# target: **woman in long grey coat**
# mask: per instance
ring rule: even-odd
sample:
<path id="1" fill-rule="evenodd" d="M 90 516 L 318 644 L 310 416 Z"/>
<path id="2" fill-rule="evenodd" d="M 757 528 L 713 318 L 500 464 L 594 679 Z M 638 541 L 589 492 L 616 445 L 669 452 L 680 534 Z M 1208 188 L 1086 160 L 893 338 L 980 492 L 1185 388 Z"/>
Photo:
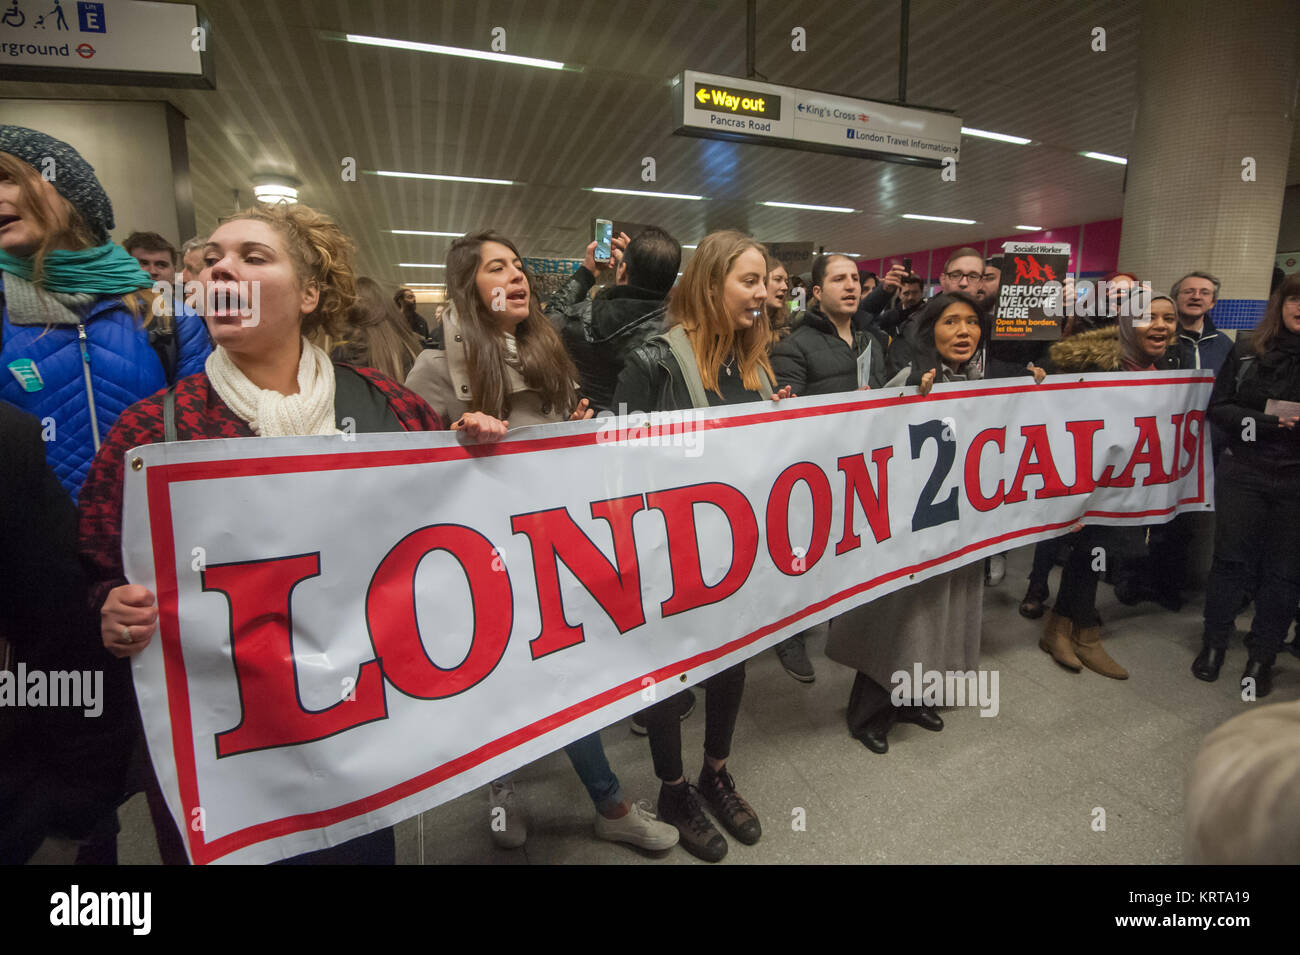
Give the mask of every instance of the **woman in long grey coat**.
<path id="1" fill-rule="evenodd" d="M 889 688 L 899 670 L 911 676 L 917 663 L 923 671 L 971 671 L 978 666 L 982 617 L 983 567 L 978 561 L 895 592 L 839 616 L 832 623 L 825 655 L 858 671 L 849 699 L 847 718 L 850 733 L 872 751 L 884 754 L 888 749 L 887 733 L 897 721 L 910 722 L 937 733 L 944 723 L 933 707 L 922 706 L 919 685 L 895 702 Z M 1031 374 L 1030 370 L 991 359 L 980 345 L 988 343 L 988 321 L 977 301 L 962 292 L 952 292 L 932 298 L 918 318 L 916 360 L 887 383 L 886 387 L 917 385 L 922 395 L 928 394 L 936 381 L 951 382 Z M 1042 381 L 1044 371 L 1034 367 L 1034 381 Z"/>

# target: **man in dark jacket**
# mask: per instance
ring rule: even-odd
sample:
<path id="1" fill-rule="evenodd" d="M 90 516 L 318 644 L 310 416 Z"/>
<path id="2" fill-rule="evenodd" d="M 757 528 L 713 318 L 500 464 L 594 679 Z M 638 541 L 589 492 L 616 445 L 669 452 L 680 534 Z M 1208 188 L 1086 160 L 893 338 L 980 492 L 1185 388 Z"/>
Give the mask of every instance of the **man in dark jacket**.
<path id="1" fill-rule="evenodd" d="M 897 306 L 886 310 L 879 317 L 877 327 L 891 338 L 886 356 L 886 379 L 893 376 L 904 367 L 910 364 L 914 353 L 915 318 L 926 301 L 924 297 L 924 282 L 920 276 L 911 274 L 902 280 Z"/>
<path id="2" fill-rule="evenodd" d="M 797 396 L 819 395 L 853 391 L 861 387 L 859 362 L 870 368 L 864 385 L 880 388 L 886 380 L 884 356 L 888 339 L 863 318 L 858 309 L 861 295 L 859 273 L 855 262 L 846 256 L 822 255 L 815 260 L 812 271 L 812 304 L 794 320 L 795 330 L 771 350 L 771 361 L 778 388 L 789 386 Z M 815 680 L 815 672 L 806 651 L 806 639 L 811 630 L 798 633 L 777 645 L 775 651 L 785 670 L 795 679 L 809 684 Z"/>
<path id="3" fill-rule="evenodd" d="M 676 280 L 682 246 L 664 230 L 650 225 L 630 240 L 622 233 L 613 243 L 611 265 L 601 265 L 594 260 L 596 242 L 589 244 L 584 262 L 543 308 L 557 329 L 579 372 L 581 392 L 597 411 L 613 410 L 613 394 L 628 353 L 665 329 L 666 298 Z M 615 272 L 615 285 L 598 292 L 593 298 L 589 294 L 599 274 L 612 267 Z"/>
<path id="4" fill-rule="evenodd" d="M 1217 300 L 1219 281 L 1207 272 L 1195 271 L 1187 274 L 1174 284 L 1171 293 L 1176 305 L 1180 327 L 1179 338 L 1195 348 L 1196 363 L 1193 367 L 1211 369 L 1217 374 L 1233 347 L 1233 342 L 1215 327 L 1209 314 Z"/>
<path id="5" fill-rule="evenodd" d="M 46 462 L 39 420 L 0 400 L 0 551 L 0 575 L 6 596 L 0 603 L 0 670 L 9 662 L 11 671 L 0 675 L 5 688 L 0 694 L 0 865 L 25 863 L 49 832 L 73 838 L 85 838 L 98 823 L 108 820 L 124 789 L 130 739 L 130 664 L 112 658 L 99 642 L 99 621 L 89 607 L 86 581 L 77 557 L 76 508 Z M 69 701 L 49 698 L 40 706 L 31 706 L 29 690 L 40 673 L 52 698 L 56 679 L 67 689 L 66 675 L 77 677 L 84 692 L 79 706 L 53 705 Z M 27 705 L 17 707 L 17 694 L 22 694 Z"/>
<path id="6" fill-rule="evenodd" d="M 411 330 L 428 346 L 431 331 L 427 322 L 416 310 L 417 302 L 414 292 L 410 288 L 402 287 L 395 292 L 394 300 L 407 322 Z"/>
<path id="7" fill-rule="evenodd" d="M 805 396 L 857 390 L 863 384 L 879 388 L 885 381 L 884 351 L 888 340 L 859 319 L 858 306 L 860 299 L 858 271 L 853 260 L 843 256 L 828 255 L 819 257 L 812 267 L 812 305 L 796 319 L 794 332 L 772 349 L 771 360 L 778 387 L 789 385 L 797 396 Z M 871 350 L 870 373 L 866 382 L 859 382 L 858 361 L 867 349 Z"/>

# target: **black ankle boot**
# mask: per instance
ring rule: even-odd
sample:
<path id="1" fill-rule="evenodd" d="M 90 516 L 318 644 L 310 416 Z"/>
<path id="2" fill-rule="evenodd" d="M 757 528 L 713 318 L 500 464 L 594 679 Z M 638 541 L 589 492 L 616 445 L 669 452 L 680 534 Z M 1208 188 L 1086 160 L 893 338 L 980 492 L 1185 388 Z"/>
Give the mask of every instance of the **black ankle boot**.
<path id="1" fill-rule="evenodd" d="M 898 708 L 897 721 L 911 723 L 933 732 L 941 731 L 944 726 L 943 720 L 933 708 L 922 706 L 909 706 Z"/>
<path id="2" fill-rule="evenodd" d="M 1221 667 L 1225 658 L 1225 650 L 1205 645 L 1193 662 L 1191 669 L 1195 677 L 1206 682 L 1214 682 L 1218 679 Z"/>
<path id="3" fill-rule="evenodd" d="M 1272 691 L 1272 665 L 1261 661 L 1252 659 L 1248 663 L 1242 676 L 1242 689 L 1246 688 L 1248 678 L 1254 680 L 1254 694 L 1256 700 L 1264 698 Z"/>

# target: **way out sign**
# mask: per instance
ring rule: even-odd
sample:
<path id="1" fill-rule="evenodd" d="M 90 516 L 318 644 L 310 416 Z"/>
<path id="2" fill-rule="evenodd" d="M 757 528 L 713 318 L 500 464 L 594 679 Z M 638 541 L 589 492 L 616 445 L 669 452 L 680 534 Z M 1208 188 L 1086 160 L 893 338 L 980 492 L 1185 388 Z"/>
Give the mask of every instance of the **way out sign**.
<path id="1" fill-rule="evenodd" d="M 938 167 L 944 158 L 959 159 L 962 120 L 950 113 L 853 98 L 836 94 L 688 70 L 678 75 L 672 82 L 674 130 L 677 134 L 791 148 Z"/>
<path id="2" fill-rule="evenodd" d="M 158 594 L 161 635 L 133 664 L 150 752 L 167 800 L 195 862 L 272 860 L 339 843 L 436 806 L 636 711 L 656 698 L 697 682 L 804 628 L 918 580 L 1017 545 L 1061 534 L 1077 520 L 1124 524 L 1161 521 L 1212 501 L 1203 412 L 1213 380 L 1207 371 L 941 385 L 926 399 L 901 388 L 714 409 L 696 418 L 613 419 L 521 429 L 496 446 L 464 445 L 450 432 L 184 442 L 133 449 L 142 466 L 126 468 L 124 551 L 128 578 Z"/>

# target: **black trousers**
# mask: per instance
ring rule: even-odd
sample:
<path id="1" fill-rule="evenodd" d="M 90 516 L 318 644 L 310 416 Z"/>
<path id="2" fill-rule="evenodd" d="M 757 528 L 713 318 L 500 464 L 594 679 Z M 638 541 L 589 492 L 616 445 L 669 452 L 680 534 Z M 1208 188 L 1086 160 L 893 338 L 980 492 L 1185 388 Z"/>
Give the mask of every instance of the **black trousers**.
<path id="1" fill-rule="evenodd" d="M 1049 575 L 1054 566 L 1061 549 L 1068 544 L 1064 537 L 1058 537 L 1038 542 L 1034 551 L 1027 595 L 1044 601 L 1050 596 Z"/>
<path id="2" fill-rule="evenodd" d="M 898 710 L 892 703 L 890 690 L 858 671 L 851 691 L 846 715 L 849 733 L 856 737 L 872 725 L 886 733 L 895 724 Z"/>
<path id="3" fill-rule="evenodd" d="M 1254 586 L 1256 611 L 1246 643 L 1251 659 L 1271 665 L 1285 638 L 1300 598 L 1300 473 L 1287 474 L 1285 468 L 1267 470 L 1226 452 L 1216 475 L 1216 516 L 1214 557 L 1206 595 L 1204 618 L 1204 640 L 1207 646 L 1225 649 L 1234 630 L 1234 621 L 1245 594 Z"/>
<path id="4" fill-rule="evenodd" d="M 1096 598 L 1099 575 L 1093 568 L 1095 550 L 1100 547 L 1104 549 L 1107 541 L 1106 528 L 1095 525 L 1086 525 L 1083 529 L 1072 535 L 1072 548 L 1062 571 L 1055 612 L 1071 620 L 1081 629 L 1097 626 L 1100 621 L 1096 606 Z"/>
<path id="5" fill-rule="evenodd" d="M 742 662 L 703 681 L 705 696 L 705 754 L 717 760 L 725 760 L 729 755 L 745 683 L 745 668 Z M 646 727 L 656 776 L 666 782 L 684 777 L 680 721 L 688 699 L 684 690 L 662 700 L 642 711 L 641 718 Z"/>

